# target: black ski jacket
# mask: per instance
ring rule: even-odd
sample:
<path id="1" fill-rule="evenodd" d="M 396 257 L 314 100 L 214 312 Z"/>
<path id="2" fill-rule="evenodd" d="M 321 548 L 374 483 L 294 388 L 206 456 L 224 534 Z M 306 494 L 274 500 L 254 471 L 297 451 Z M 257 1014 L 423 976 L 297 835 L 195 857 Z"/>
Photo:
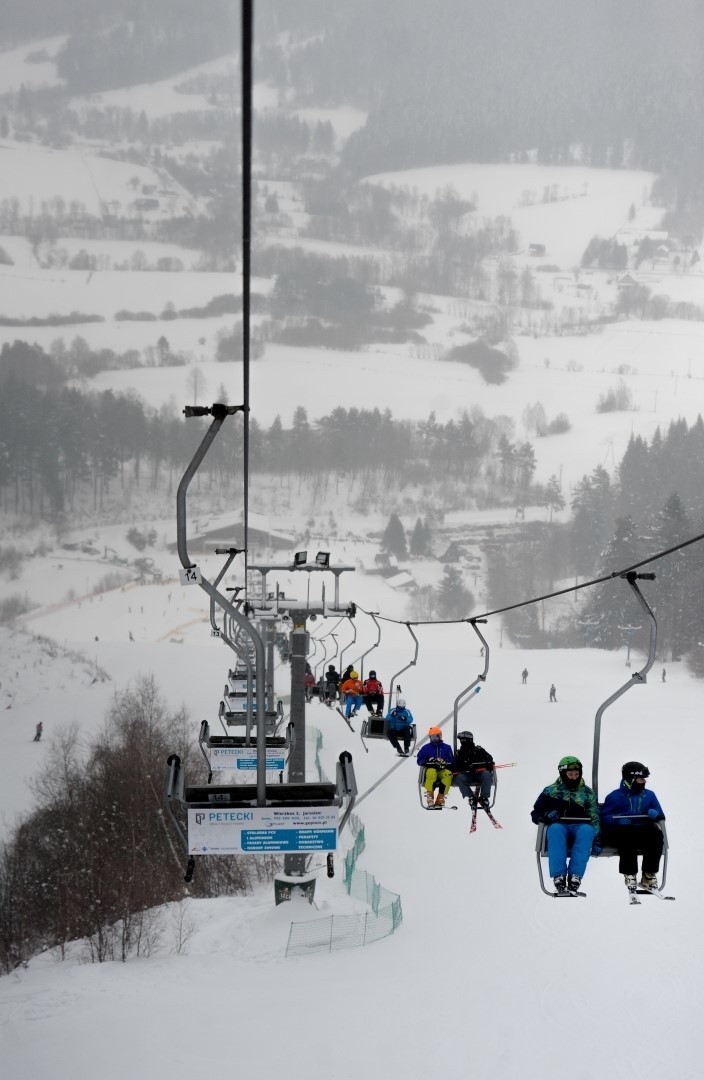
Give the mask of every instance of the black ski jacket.
<path id="1" fill-rule="evenodd" d="M 476 767 L 491 770 L 494 768 L 494 762 L 492 756 L 482 747 L 472 743 L 470 744 L 461 742 L 455 756 L 455 761 L 454 770 L 457 772 L 467 772 Z"/>

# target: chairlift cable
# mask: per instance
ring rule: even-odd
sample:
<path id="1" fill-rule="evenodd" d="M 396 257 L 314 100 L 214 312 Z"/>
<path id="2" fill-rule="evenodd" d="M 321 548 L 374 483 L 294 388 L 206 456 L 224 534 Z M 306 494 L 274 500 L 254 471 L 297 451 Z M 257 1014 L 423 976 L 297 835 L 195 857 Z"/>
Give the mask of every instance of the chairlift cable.
<path id="1" fill-rule="evenodd" d="M 618 577 L 623 577 L 641 567 L 666 557 L 704 539 L 704 532 L 669 548 L 649 556 L 623 569 L 612 572 L 579 584 L 558 590 L 473 616 L 459 619 L 441 620 L 418 620 L 412 621 L 396 619 L 380 615 L 376 616 L 386 622 L 408 626 L 428 626 L 470 623 L 512 610 L 533 605 L 542 601 L 608 582 Z M 358 603 L 357 608 L 366 614 L 370 614 Z"/>

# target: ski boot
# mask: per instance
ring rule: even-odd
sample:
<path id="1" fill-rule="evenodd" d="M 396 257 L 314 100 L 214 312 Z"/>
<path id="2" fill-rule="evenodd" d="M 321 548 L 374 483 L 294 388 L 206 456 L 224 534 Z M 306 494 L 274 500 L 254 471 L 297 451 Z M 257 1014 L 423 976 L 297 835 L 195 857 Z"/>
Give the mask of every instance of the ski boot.
<path id="1" fill-rule="evenodd" d="M 641 877 L 640 886 L 647 889 L 658 889 L 658 880 L 656 874 L 643 872 Z"/>
<path id="2" fill-rule="evenodd" d="M 624 877 L 624 882 L 629 891 L 636 889 L 637 885 L 637 875 L 630 875 L 626 874 Z"/>
<path id="3" fill-rule="evenodd" d="M 567 887 L 569 892 L 578 892 L 580 888 L 581 882 L 581 878 L 577 876 L 569 875 L 568 880 Z"/>
<path id="4" fill-rule="evenodd" d="M 556 893 L 563 894 L 567 892 L 566 877 L 562 874 L 554 877 L 553 879 L 553 883 Z"/>
<path id="5" fill-rule="evenodd" d="M 435 806 L 434 798 L 434 792 L 426 790 L 425 794 L 426 800 L 426 805 L 429 809 Z"/>
<path id="6" fill-rule="evenodd" d="M 438 792 L 434 805 L 441 808 L 445 806 L 445 794 L 441 792 Z"/>

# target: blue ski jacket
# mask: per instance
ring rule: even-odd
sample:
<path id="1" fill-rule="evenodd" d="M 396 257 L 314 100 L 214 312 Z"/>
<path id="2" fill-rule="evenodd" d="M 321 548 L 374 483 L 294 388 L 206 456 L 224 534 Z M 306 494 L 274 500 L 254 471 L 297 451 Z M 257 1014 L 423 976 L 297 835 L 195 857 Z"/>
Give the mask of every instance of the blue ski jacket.
<path id="1" fill-rule="evenodd" d="M 646 815 L 650 809 L 656 809 L 660 817 L 654 820 L 664 819 L 665 815 L 655 793 L 646 787 L 636 792 L 626 781 L 622 780 L 619 788 L 609 793 L 606 798 L 602 810 L 602 820 L 605 825 L 618 825 L 618 819 L 632 815 Z"/>
<path id="2" fill-rule="evenodd" d="M 413 717 L 411 712 L 407 708 L 396 706 L 388 712 L 386 719 L 388 730 L 396 732 L 404 730 L 413 724 Z"/>
<path id="3" fill-rule="evenodd" d="M 442 759 L 445 768 L 452 768 L 454 763 L 454 754 L 451 746 L 443 742 L 434 742 L 430 741 L 423 746 L 419 751 L 416 758 L 418 766 L 424 766 L 428 765 L 431 759 Z"/>

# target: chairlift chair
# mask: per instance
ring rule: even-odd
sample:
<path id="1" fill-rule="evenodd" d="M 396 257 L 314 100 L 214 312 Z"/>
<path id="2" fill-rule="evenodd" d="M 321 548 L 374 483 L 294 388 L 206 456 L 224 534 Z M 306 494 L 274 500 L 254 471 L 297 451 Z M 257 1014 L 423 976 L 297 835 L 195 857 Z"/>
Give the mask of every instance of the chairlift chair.
<path id="1" fill-rule="evenodd" d="M 361 722 L 360 736 L 364 746 L 365 739 L 376 739 L 388 741 L 388 721 L 386 717 L 374 716 L 370 715 Z M 417 740 L 417 728 L 415 723 L 410 725 L 411 740 L 412 744 L 407 755 L 410 756 L 414 753 Z"/>
<path id="2" fill-rule="evenodd" d="M 169 771 L 166 793 L 168 809 L 188 856 L 185 880 L 191 881 L 195 867 L 195 854 L 206 856 L 208 851 L 194 852 L 189 845 L 188 833 L 176 812 L 176 803 L 187 811 L 214 812 L 260 808 L 259 784 L 188 785 L 179 755 L 171 754 L 167 760 Z M 351 756 L 347 751 L 339 755 L 336 767 L 336 779 L 334 783 L 328 781 L 266 784 L 265 789 L 266 807 L 302 810 L 319 807 L 344 807 L 342 817 L 338 819 L 336 833 L 341 833 L 351 814 L 357 797 L 357 788 Z"/>
<path id="3" fill-rule="evenodd" d="M 547 843 L 547 835 L 548 825 L 542 821 L 538 826 L 535 849 L 541 890 L 547 895 L 554 897 L 559 895 L 546 888 L 541 860 L 548 858 Z M 668 852 L 669 845 L 664 821 L 657 821 L 654 826 L 659 828 L 663 835 L 663 851 L 661 871 L 661 883 L 660 888 L 664 889 L 667 878 Z M 619 853 L 617 847 L 605 845 L 597 859 L 618 857 Z M 634 815 L 634 817 L 641 817 L 645 820 L 651 820 L 645 815 Z M 636 853 L 641 856 L 645 853 L 640 847 Z M 585 820 L 583 819 L 573 819 L 574 823 Z M 568 824 L 571 819 L 564 819 Z"/>
<path id="4" fill-rule="evenodd" d="M 212 783 L 213 772 L 211 766 L 211 758 L 205 750 L 240 749 L 256 749 L 256 742 L 248 735 L 216 735 L 212 734 L 207 720 L 203 720 L 200 727 L 198 742 L 208 770 L 208 784 Z M 295 742 L 294 725 L 289 721 L 285 735 L 267 735 L 265 742 L 267 750 L 274 750 L 287 751 L 285 765 Z M 279 778 L 283 783 L 283 770 Z"/>
<path id="5" fill-rule="evenodd" d="M 633 570 L 619 575 L 631 588 L 648 621 L 650 633 L 648 655 L 643 667 L 631 675 L 628 681 L 601 703 L 595 715 L 592 774 L 592 789 L 598 801 L 598 791 L 601 727 L 602 717 L 608 707 L 635 685 L 645 685 L 647 681 L 647 673 L 652 668 L 655 658 L 657 635 L 657 624 L 655 616 L 647 601 L 636 584 L 637 580 L 655 580 L 655 573 L 636 574 Z M 540 885 L 543 892 L 551 896 L 559 895 L 545 888 L 541 859 L 547 857 L 547 825 L 539 822 L 535 847 Z M 663 834 L 663 855 L 661 888 L 665 887 L 667 876 L 668 850 L 669 847 L 665 822 L 659 820 L 656 824 Z M 610 845 L 604 845 L 598 859 L 619 856 L 617 847 Z M 638 854 L 644 854 L 639 848 Z"/>

